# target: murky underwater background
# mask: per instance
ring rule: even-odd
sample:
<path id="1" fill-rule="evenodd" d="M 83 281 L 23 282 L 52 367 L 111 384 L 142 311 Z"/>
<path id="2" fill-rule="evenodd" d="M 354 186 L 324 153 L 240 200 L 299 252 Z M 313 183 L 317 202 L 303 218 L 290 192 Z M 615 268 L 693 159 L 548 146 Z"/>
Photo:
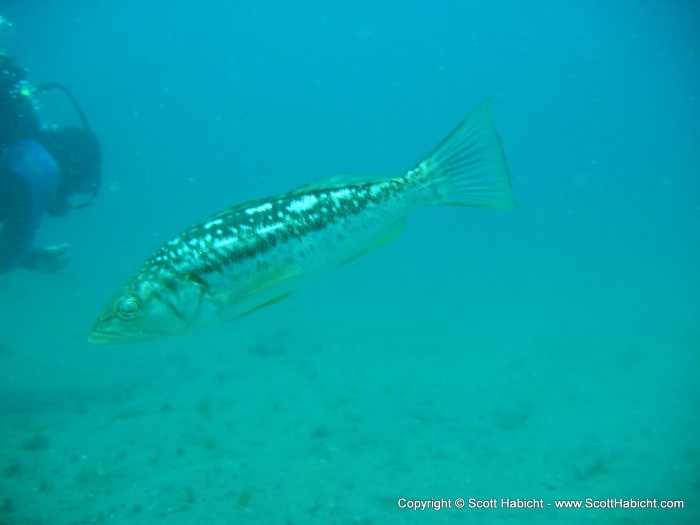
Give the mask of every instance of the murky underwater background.
<path id="1" fill-rule="evenodd" d="M 41 275 L 18 271 L 0 279 L 0 525 L 153 524 L 304 524 L 515 523 L 700 524 L 700 131 L 698 7 L 694 1 L 371 2 L 53 1 L 4 2 L 0 14 L 16 25 L 15 53 L 36 81 L 61 81 L 73 91 L 104 144 L 104 191 L 91 208 L 42 224 L 41 243 L 70 242 L 74 263 L 59 275 Z M 117 348 L 87 345 L 89 327 L 107 299 L 156 248 L 186 226 L 235 203 L 279 193 L 333 173 L 401 173 L 418 161 L 480 101 L 490 96 L 521 206 L 517 211 L 435 207 L 414 214 L 400 239 L 306 285 L 286 301 L 225 326 L 168 340 Z M 455 509 L 457 498 L 628 499 L 684 500 L 685 509 Z M 66 99 L 52 94 L 40 99 L 46 121 L 64 123 L 76 118 Z M 398 499 L 452 499 L 453 508 L 420 512 L 398 508 Z"/>

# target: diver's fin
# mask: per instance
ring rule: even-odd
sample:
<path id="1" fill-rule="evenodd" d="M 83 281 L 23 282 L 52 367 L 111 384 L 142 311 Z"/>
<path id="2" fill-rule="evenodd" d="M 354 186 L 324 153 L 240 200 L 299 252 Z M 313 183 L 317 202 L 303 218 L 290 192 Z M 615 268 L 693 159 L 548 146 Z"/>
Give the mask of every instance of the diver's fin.
<path id="1" fill-rule="evenodd" d="M 429 204 L 455 205 L 509 209 L 517 206 L 502 146 L 491 116 L 490 103 L 487 99 L 480 104 L 415 168 L 407 173 L 406 178 L 424 179 L 435 192 L 429 197 Z"/>
<path id="2" fill-rule="evenodd" d="M 405 223 L 402 219 L 389 226 L 382 234 L 382 235 L 369 244 L 365 246 L 360 250 L 340 263 L 337 267 L 341 267 L 373 250 L 382 246 L 390 242 L 399 237 L 403 230 Z"/>

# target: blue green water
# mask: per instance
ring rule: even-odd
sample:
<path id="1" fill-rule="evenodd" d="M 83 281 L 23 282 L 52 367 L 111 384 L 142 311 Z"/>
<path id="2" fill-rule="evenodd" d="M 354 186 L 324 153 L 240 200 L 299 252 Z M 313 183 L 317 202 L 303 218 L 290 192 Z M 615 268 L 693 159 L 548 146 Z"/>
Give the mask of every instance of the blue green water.
<path id="1" fill-rule="evenodd" d="M 40 243 L 70 242 L 73 264 L 55 276 L 18 271 L 0 277 L 0 525 L 149 524 L 316 524 L 509 523 L 700 524 L 700 107 L 700 10 L 694 1 L 297 2 L 135 1 L 4 2 L 0 13 L 16 27 L 15 54 L 36 81 L 61 81 L 75 93 L 104 146 L 104 191 L 91 208 L 42 223 Z M 240 201 L 276 194 L 334 173 L 400 174 L 418 161 L 480 101 L 490 96 L 521 207 L 514 211 L 435 207 L 414 214 L 400 239 L 302 287 L 290 299 L 234 323 L 173 339 L 122 347 L 89 346 L 86 333 L 107 299 L 156 248 L 189 224 Z M 554 509 L 554 501 L 586 499 L 683 500 L 684 509 Z M 543 498 L 544 509 L 455 509 L 456 499 Z M 51 95 L 42 98 L 44 119 L 63 123 L 75 117 L 65 98 Z M 416 511 L 399 508 L 398 499 L 452 499 L 452 509 Z"/>

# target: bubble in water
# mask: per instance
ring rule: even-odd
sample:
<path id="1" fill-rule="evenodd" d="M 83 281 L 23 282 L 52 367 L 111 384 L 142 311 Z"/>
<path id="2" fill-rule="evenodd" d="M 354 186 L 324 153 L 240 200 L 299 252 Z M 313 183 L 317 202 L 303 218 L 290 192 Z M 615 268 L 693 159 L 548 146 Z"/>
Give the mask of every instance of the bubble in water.
<path id="1" fill-rule="evenodd" d="M 0 56 L 10 56 L 15 40 L 15 30 L 13 24 L 0 15 Z"/>

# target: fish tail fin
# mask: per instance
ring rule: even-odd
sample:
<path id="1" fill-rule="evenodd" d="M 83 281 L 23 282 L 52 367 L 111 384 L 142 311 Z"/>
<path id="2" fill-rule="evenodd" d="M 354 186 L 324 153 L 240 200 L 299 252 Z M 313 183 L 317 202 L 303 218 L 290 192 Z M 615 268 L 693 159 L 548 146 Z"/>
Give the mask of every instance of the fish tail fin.
<path id="1" fill-rule="evenodd" d="M 430 192 L 427 203 L 439 205 L 453 205 L 509 209 L 517 207 L 517 202 L 513 190 L 501 142 L 492 119 L 489 99 L 477 106 L 425 159 L 406 175 L 406 179 L 414 178 L 427 186 Z"/>

